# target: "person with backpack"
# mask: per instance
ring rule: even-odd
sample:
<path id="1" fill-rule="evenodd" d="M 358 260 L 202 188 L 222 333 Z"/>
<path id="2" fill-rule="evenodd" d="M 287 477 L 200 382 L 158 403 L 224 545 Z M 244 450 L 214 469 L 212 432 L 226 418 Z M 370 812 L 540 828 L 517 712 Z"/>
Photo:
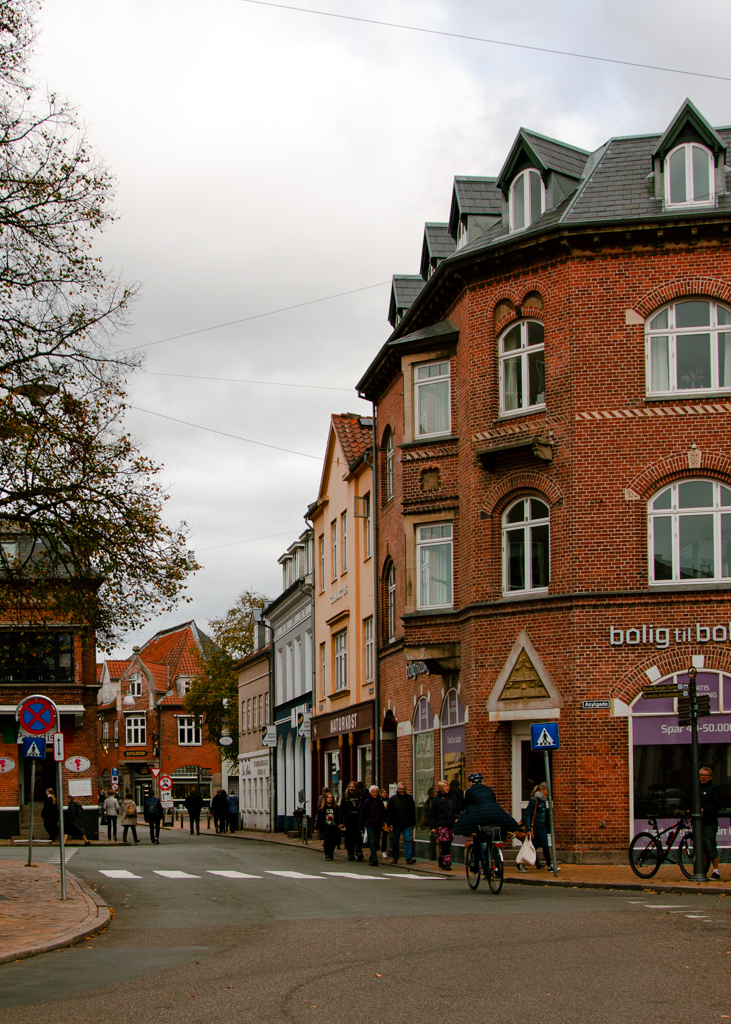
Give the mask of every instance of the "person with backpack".
<path id="1" fill-rule="evenodd" d="M 122 812 L 120 823 L 122 824 L 123 834 L 122 842 L 127 844 L 127 835 L 130 829 L 135 843 L 139 843 L 137 832 L 137 811 L 135 803 L 129 790 L 126 790 L 124 800 L 121 808 Z"/>
<path id="2" fill-rule="evenodd" d="M 159 839 L 161 823 L 164 817 L 164 811 L 159 798 L 149 791 L 145 799 L 143 811 L 144 815 L 144 820 L 148 823 L 150 830 L 150 837 L 152 845 L 159 845 Z"/>

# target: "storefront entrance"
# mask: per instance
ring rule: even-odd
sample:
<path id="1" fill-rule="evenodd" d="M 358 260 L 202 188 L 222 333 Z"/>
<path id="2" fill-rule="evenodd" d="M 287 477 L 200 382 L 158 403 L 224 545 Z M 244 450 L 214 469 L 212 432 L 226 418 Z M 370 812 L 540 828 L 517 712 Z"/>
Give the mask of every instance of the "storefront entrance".
<path id="1" fill-rule="evenodd" d="M 513 748 L 512 759 L 512 816 L 520 821 L 535 786 L 546 780 L 545 765 L 545 757 L 543 752 L 533 752 L 531 748 L 530 722 L 514 721 L 512 725 L 512 744 Z"/>

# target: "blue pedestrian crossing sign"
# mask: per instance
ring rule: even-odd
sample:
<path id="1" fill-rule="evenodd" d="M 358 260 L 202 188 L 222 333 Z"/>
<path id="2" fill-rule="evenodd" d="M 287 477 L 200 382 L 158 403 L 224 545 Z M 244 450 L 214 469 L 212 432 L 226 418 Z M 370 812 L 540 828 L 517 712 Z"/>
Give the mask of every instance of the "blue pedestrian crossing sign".
<path id="1" fill-rule="evenodd" d="M 533 751 L 556 750 L 560 748 L 558 723 L 554 722 L 547 723 L 531 724 L 531 746 Z"/>
<path id="2" fill-rule="evenodd" d="M 27 759 L 44 760 L 46 752 L 46 742 L 44 738 L 30 736 L 28 737 L 23 737 L 23 756 Z"/>

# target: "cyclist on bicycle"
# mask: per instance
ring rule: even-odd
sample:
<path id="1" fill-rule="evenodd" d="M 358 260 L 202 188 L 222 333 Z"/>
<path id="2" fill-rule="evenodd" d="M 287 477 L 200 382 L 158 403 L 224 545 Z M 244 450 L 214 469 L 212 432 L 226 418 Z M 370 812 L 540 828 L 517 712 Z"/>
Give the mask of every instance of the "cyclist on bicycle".
<path id="1" fill-rule="evenodd" d="M 464 835 L 470 835 L 476 832 L 480 827 L 493 825 L 501 827 L 503 839 L 507 831 L 523 833 L 522 826 L 498 804 L 495 794 L 491 787 L 484 784 L 482 773 L 474 772 L 468 776 L 469 787 L 464 794 L 464 808 L 454 826 L 454 833 Z"/>

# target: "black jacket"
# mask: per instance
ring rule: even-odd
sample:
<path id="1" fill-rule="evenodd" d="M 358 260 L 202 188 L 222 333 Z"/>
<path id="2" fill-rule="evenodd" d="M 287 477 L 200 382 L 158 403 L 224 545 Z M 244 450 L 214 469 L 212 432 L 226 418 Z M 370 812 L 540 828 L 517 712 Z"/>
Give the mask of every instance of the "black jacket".
<path id="1" fill-rule="evenodd" d="M 372 827 L 380 830 L 386 817 L 384 804 L 380 796 L 373 798 L 369 793 L 366 797 L 360 809 L 359 818 L 359 823 L 361 828 L 368 827 Z"/>
<path id="2" fill-rule="evenodd" d="M 184 800 L 184 807 L 190 812 L 194 814 L 199 814 L 203 806 L 204 802 L 202 798 L 198 792 L 194 793 L 190 793 Z"/>
<path id="3" fill-rule="evenodd" d="M 718 816 L 722 803 L 720 787 L 711 781 L 705 785 L 701 785 L 701 796 L 702 822 L 703 826 L 710 826 L 718 828 Z"/>
<path id="4" fill-rule="evenodd" d="M 329 828 L 337 828 L 340 823 L 340 809 L 335 802 L 330 808 L 324 805 L 318 810 L 316 821 L 316 827 L 318 832 L 322 833 Z"/>
<path id="5" fill-rule="evenodd" d="M 210 805 L 210 809 L 214 817 L 220 817 L 228 813 L 227 795 L 223 793 L 217 793 L 213 798 Z"/>
<path id="6" fill-rule="evenodd" d="M 481 783 L 471 786 L 465 793 L 464 808 L 455 826 L 455 831 L 459 834 L 470 834 L 482 825 L 493 825 L 500 826 L 503 830 L 518 831 L 522 828 L 516 820 L 499 806 L 494 791 L 489 787 Z"/>
<path id="7" fill-rule="evenodd" d="M 360 825 L 359 815 L 364 798 L 356 793 L 350 795 L 346 792 L 341 801 L 340 806 L 340 822 L 348 829 L 360 830 Z"/>
<path id="8" fill-rule="evenodd" d="M 164 812 L 160 799 L 154 796 L 150 796 L 145 800 L 144 807 L 144 820 L 149 822 L 151 820 L 162 820 L 164 816 Z"/>
<path id="9" fill-rule="evenodd" d="M 414 799 L 410 794 L 406 793 L 402 796 L 397 793 L 389 799 L 387 811 L 387 819 L 390 826 L 402 829 L 416 826 L 416 809 Z"/>
<path id="10" fill-rule="evenodd" d="M 450 793 L 445 794 L 440 791 L 435 796 L 430 807 L 429 818 L 429 828 L 434 829 L 440 827 L 444 827 L 452 829 L 458 813 L 457 799 Z"/>
<path id="11" fill-rule="evenodd" d="M 41 817 L 47 824 L 52 822 L 57 824 L 59 820 L 59 812 L 58 807 L 55 801 L 52 797 L 46 796 L 41 813 Z"/>

